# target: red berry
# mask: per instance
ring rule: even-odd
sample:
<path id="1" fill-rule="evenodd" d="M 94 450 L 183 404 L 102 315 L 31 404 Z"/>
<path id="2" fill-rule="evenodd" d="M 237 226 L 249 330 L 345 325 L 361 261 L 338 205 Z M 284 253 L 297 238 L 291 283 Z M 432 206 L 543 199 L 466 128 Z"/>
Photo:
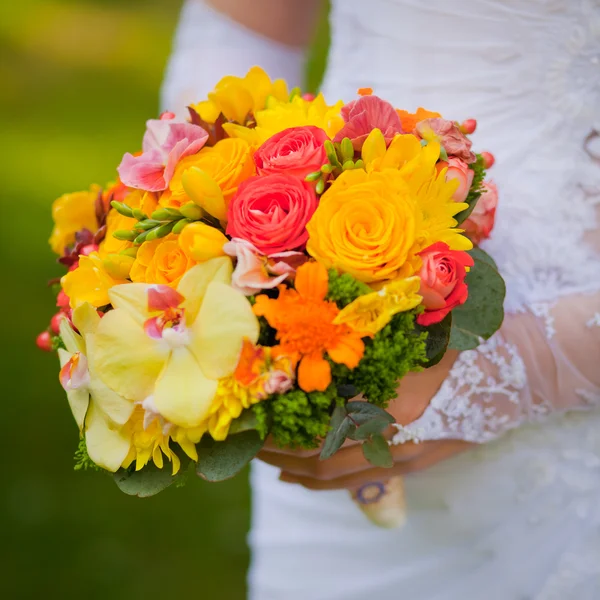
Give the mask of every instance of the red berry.
<path id="1" fill-rule="evenodd" d="M 97 244 L 89 244 L 84 246 L 83 247 L 78 254 L 82 255 L 87 256 L 94 252 L 98 251 L 99 247 Z"/>
<path id="2" fill-rule="evenodd" d="M 315 97 L 315 95 L 311 93 L 306 93 L 302 95 L 302 99 L 303 99 L 306 101 L 310 102 L 314 101 Z"/>
<path id="3" fill-rule="evenodd" d="M 60 328 L 60 324 L 62 320 L 62 319 L 66 318 L 64 313 L 63 312 L 59 312 L 54 315 L 51 319 L 50 323 L 50 327 L 53 333 L 55 334 L 59 334 Z"/>
<path id="4" fill-rule="evenodd" d="M 66 311 L 69 309 L 69 298 L 63 290 L 61 289 L 58 294 L 57 297 L 56 306 L 61 308 L 61 310 Z"/>
<path id="5" fill-rule="evenodd" d="M 460 126 L 462 133 L 467 134 L 471 134 L 475 132 L 477 126 L 477 122 L 476 119 L 466 119 Z"/>
<path id="6" fill-rule="evenodd" d="M 160 120 L 170 120 L 175 118 L 176 116 L 175 114 L 169 111 L 164 111 L 160 116 Z"/>
<path id="7" fill-rule="evenodd" d="M 487 169 L 491 168 L 494 164 L 495 162 L 495 158 L 493 154 L 489 152 L 482 152 L 481 155 L 484 161 L 484 165 L 486 169 Z"/>
<path id="8" fill-rule="evenodd" d="M 50 334 L 48 331 L 44 331 L 38 335 L 36 339 L 36 343 L 37 347 L 44 351 L 48 352 L 52 351 L 52 339 Z"/>

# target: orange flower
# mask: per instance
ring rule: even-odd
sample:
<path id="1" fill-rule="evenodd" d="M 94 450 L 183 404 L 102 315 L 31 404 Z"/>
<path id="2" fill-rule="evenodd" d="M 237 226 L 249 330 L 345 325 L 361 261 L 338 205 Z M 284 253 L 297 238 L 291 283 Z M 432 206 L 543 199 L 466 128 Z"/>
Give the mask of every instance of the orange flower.
<path id="1" fill-rule="evenodd" d="M 428 118 L 438 118 L 442 116 L 439 113 L 426 110 L 420 106 L 414 114 L 404 110 L 399 109 L 395 110 L 400 118 L 403 130 L 406 133 L 413 133 L 417 123 Z"/>
<path id="2" fill-rule="evenodd" d="M 285 354 L 300 360 L 298 371 L 298 384 L 305 391 L 325 391 L 332 380 L 330 366 L 324 356 L 325 352 L 334 362 L 343 364 L 352 369 L 358 365 L 364 353 L 364 344 L 359 334 L 345 324 L 335 325 L 334 321 L 340 311 L 335 303 L 325 300 L 328 289 L 328 274 L 324 266 L 316 262 L 310 262 L 299 267 L 296 273 L 295 285 L 296 289 L 289 289 L 282 285 L 277 299 L 271 299 L 264 295 L 258 295 L 253 309 L 256 315 L 265 317 L 271 326 L 276 329 L 281 351 Z"/>

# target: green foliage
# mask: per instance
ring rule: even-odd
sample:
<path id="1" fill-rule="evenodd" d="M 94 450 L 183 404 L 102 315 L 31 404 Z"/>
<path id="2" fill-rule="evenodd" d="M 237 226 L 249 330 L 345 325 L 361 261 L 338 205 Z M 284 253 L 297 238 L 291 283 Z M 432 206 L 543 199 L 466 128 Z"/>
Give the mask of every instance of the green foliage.
<path id="1" fill-rule="evenodd" d="M 485 164 L 482 155 L 478 154 L 476 161 L 468 166 L 474 171 L 474 175 L 472 184 L 466 199 L 466 203 L 468 204 L 468 208 L 459 213 L 455 218 L 459 225 L 466 220 L 474 209 L 480 197 L 483 190 L 482 186 L 486 173 Z"/>
<path id="2" fill-rule="evenodd" d="M 366 284 L 359 281 L 347 273 L 340 274 L 334 269 L 330 269 L 328 274 L 329 276 L 329 289 L 327 299 L 336 302 L 339 308 L 343 308 L 360 296 L 373 292 Z"/>
<path id="3" fill-rule="evenodd" d="M 331 386 L 324 392 L 313 392 L 307 393 L 298 389 L 293 390 L 285 394 L 278 394 L 273 396 L 268 400 L 255 405 L 254 409 L 257 417 L 257 429 L 263 437 L 269 432 L 277 445 L 309 449 L 318 447 L 320 438 L 324 438 L 328 431 L 332 405 L 339 400 L 335 387 Z"/>
<path id="4" fill-rule="evenodd" d="M 117 485 L 125 494 L 144 498 L 153 496 L 161 492 L 177 481 L 187 465 L 183 463 L 182 468 L 177 475 L 173 476 L 170 464 L 165 464 L 161 470 L 150 460 L 148 464 L 138 471 L 135 470 L 135 463 L 128 469 L 119 469 L 114 475 L 114 480 Z"/>
<path id="5" fill-rule="evenodd" d="M 385 468 L 391 468 L 394 464 L 393 459 L 389 445 L 385 438 L 381 434 L 377 434 L 370 439 L 364 442 L 362 446 L 363 455 L 368 462 L 375 466 Z"/>
<path id="6" fill-rule="evenodd" d="M 75 471 L 83 470 L 85 471 L 89 469 L 95 471 L 104 472 L 104 470 L 95 463 L 92 460 L 89 456 L 86 445 L 85 438 L 82 437 L 79 441 L 78 447 L 74 455 L 74 459 L 75 463 L 74 468 Z"/>
<path id="7" fill-rule="evenodd" d="M 362 393 L 369 402 L 384 408 L 397 394 L 398 383 L 409 371 L 419 371 L 427 360 L 426 351 L 427 332 L 416 332 L 414 322 L 417 310 L 396 314 L 389 324 L 372 339 L 365 341 L 365 354 L 358 367 L 351 371 L 343 365 L 332 364 L 334 380 L 356 387 L 357 393 Z"/>
<path id="8" fill-rule="evenodd" d="M 452 311 L 440 322 L 426 327 L 416 324 L 416 330 L 427 333 L 426 348 L 427 363 L 423 366 L 427 368 L 431 367 L 439 363 L 443 357 L 448 347 L 450 337 L 452 321 Z"/>
<path id="9" fill-rule="evenodd" d="M 66 351 L 66 346 L 65 346 L 61 336 L 59 335 L 54 335 L 56 336 L 52 336 L 51 340 L 52 348 L 53 351 L 57 351 L 59 349 L 65 349 Z"/>

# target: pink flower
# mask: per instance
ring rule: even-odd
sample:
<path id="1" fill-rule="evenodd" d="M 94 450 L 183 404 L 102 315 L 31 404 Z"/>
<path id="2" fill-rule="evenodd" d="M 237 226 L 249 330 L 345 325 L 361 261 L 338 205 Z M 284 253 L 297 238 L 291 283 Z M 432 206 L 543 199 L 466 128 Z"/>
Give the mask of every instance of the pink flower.
<path id="1" fill-rule="evenodd" d="M 462 159 L 453 157 L 448 159 L 448 168 L 446 176 L 446 181 L 454 180 L 458 180 L 459 185 L 452 198 L 457 202 L 464 202 L 466 199 L 472 184 L 474 176 L 474 172 Z"/>
<path id="2" fill-rule="evenodd" d="M 438 242 L 428 247 L 420 253 L 423 263 L 419 275 L 421 282 L 420 293 L 423 298 L 424 312 L 417 317 L 417 321 L 420 325 L 428 326 L 442 321 L 449 312 L 457 306 L 465 303 L 468 297 L 468 289 L 465 282 L 466 272 L 465 267 L 474 265 L 473 259 L 467 252 L 450 250 L 449 246 L 443 242 Z"/>
<path id="3" fill-rule="evenodd" d="M 304 179 L 307 174 L 317 171 L 327 162 L 327 156 L 323 143 L 329 138 L 323 130 L 314 126 L 303 126 L 286 129 L 274 135 L 261 145 L 253 156 L 258 175 L 265 175 L 279 173 L 284 173 Z"/>
<path id="4" fill-rule="evenodd" d="M 283 394 L 291 390 L 293 386 L 293 381 L 292 377 L 283 371 L 275 370 L 273 371 L 269 371 L 266 379 L 264 383 L 264 390 L 267 395 L 278 394 Z"/>
<path id="5" fill-rule="evenodd" d="M 476 156 L 471 150 L 472 143 L 460 130 L 456 123 L 442 118 L 430 118 L 417 123 L 415 130 L 420 137 L 428 140 L 432 137 L 438 138 L 449 157 L 462 158 L 468 165 L 476 161 Z"/>
<path id="6" fill-rule="evenodd" d="M 466 221 L 461 226 L 474 244 L 480 244 L 482 240 L 489 237 L 495 223 L 495 217 L 498 200 L 498 192 L 497 187 L 491 180 L 483 184 L 484 190 L 473 211 Z"/>
<path id="7" fill-rule="evenodd" d="M 245 295 L 253 295 L 264 289 L 272 289 L 294 274 L 297 267 L 308 259 L 302 252 L 291 251 L 274 254 L 268 257 L 263 255 L 248 241 L 238 238 L 234 238 L 223 246 L 223 252 L 237 259 L 237 264 L 232 276 L 232 287 Z"/>
<path id="8" fill-rule="evenodd" d="M 263 254 L 270 255 L 291 250 L 303 250 L 308 239 L 307 224 L 317 207 L 317 200 L 314 189 L 309 183 L 287 174 L 273 174 L 264 176 L 254 176 L 241 183 L 237 192 L 229 204 L 227 234 L 231 236 L 249 241 Z"/>
<path id="9" fill-rule="evenodd" d="M 177 164 L 182 158 L 197 153 L 204 145 L 208 138 L 208 134 L 202 127 L 184 122 L 177 122 L 173 119 L 165 118 L 148 120 L 142 146 L 143 150 L 142 155 L 134 156 L 129 153 L 125 154 L 118 168 L 118 172 L 121 180 L 126 186 L 152 192 L 160 191 L 167 188 L 172 177 Z"/>
<path id="10" fill-rule="evenodd" d="M 395 135 L 403 132 L 400 119 L 394 107 L 389 103 L 374 95 L 365 95 L 351 102 L 342 108 L 341 113 L 346 123 L 334 138 L 334 142 L 341 142 L 343 138 L 347 137 L 351 139 L 355 151 L 360 151 L 364 142 L 371 131 L 376 128 L 380 129 L 388 143 L 392 140 Z"/>

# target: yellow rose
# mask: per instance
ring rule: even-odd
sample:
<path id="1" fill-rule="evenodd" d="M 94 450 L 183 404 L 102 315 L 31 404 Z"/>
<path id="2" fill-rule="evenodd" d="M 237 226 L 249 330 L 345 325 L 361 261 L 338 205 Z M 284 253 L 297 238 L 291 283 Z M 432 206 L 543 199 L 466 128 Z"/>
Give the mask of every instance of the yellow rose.
<path id="1" fill-rule="evenodd" d="M 72 245 L 75 241 L 75 233 L 83 229 L 88 229 L 94 234 L 98 228 L 95 211 L 95 204 L 100 190 L 100 186 L 92 186 L 89 191 L 83 191 L 63 195 L 53 202 L 52 213 L 54 227 L 49 242 L 52 249 L 57 255 L 62 255 L 66 247 Z"/>
<path id="2" fill-rule="evenodd" d="M 186 192 L 183 183 L 183 174 L 192 167 L 200 169 L 216 183 L 222 192 L 226 209 L 230 200 L 236 192 L 240 183 L 255 174 L 255 168 L 253 160 L 254 147 L 244 140 L 233 138 L 227 138 L 218 142 L 215 146 L 203 148 L 198 154 L 187 157 L 180 161 L 176 169 L 167 192 L 163 194 L 160 200 L 160 205 L 178 208 L 192 200 Z"/>
<path id="3" fill-rule="evenodd" d="M 419 249 L 416 244 L 417 208 L 407 185 L 401 180 L 392 186 L 377 173 L 368 174 L 362 169 L 344 172 L 321 198 L 319 206 L 307 226 L 309 237 L 307 248 L 309 253 L 328 268 L 332 267 L 351 274 L 360 281 L 372 283 L 411 275 L 419 265 L 416 254 Z"/>
<path id="4" fill-rule="evenodd" d="M 178 242 L 177 235 L 171 234 L 163 238 L 143 243 L 140 247 L 130 272 L 130 277 L 133 282 L 146 283 L 164 284 L 176 287 L 184 274 L 197 263 L 181 248 Z"/>
<path id="5" fill-rule="evenodd" d="M 67 273 L 61 280 L 61 284 L 64 291 L 70 299 L 71 308 L 75 308 L 87 302 L 96 307 L 104 306 L 111 303 L 108 292 L 112 286 L 129 282 L 124 279 L 115 278 L 107 269 L 103 260 L 96 251 L 87 256 L 80 255 L 79 266 L 74 270 Z"/>
<path id="6" fill-rule="evenodd" d="M 131 242 L 116 239 L 113 235 L 115 231 L 122 230 L 131 230 L 137 221 L 133 218 L 125 217 L 115 210 L 111 208 L 107 216 L 106 224 L 107 228 L 105 237 L 99 247 L 99 255 L 104 258 L 110 254 L 116 254 L 132 246 Z M 135 190 L 127 195 L 123 201 L 129 208 L 140 208 L 148 217 L 156 208 L 158 203 L 156 195 L 151 193 L 145 193 Z"/>
<path id="7" fill-rule="evenodd" d="M 203 262 L 226 254 L 223 250 L 223 246 L 230 240 L 219 230 L 204 223 L 198 222 L 189 224 L 185 227 L 179 236 L 179 245 L 186 255 L 191 257 L 198 262 Z"/>

